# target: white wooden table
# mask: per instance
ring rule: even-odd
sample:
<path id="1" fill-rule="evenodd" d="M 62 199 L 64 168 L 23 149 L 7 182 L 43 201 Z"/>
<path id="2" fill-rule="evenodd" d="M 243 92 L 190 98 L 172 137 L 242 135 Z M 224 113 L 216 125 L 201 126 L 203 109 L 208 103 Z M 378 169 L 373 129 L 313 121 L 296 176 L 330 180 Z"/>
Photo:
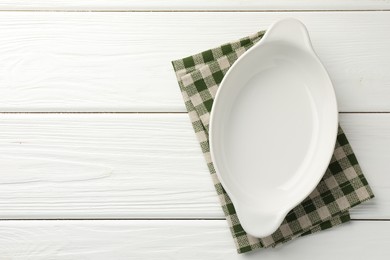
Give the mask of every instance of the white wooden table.
<path id="1" fill-rule="evenodd" d="M 33 0 L 1 1 L 0 9 L 0 259 L 314 259 L 390 259 L 390 1 L 368 0 L 315 0 L 270 0 L 248 1 L 232 0 L 222 3 L 217 0 L 180 1 L 90 0 L 68 1 Z M 237 254 L 205 164 L 183 104 L 170 61 L 267 28 L 272 22 L 283 17 L 296 17 L 307 25 L 315 48 L 327 68 L 334 83 L 338 100 L 341 124 L 350 140 L 377 198 L 351 211 L 352 222 L 337 228 L 294 241 L 274 250 L 262 250 L 245 255 Z"/>

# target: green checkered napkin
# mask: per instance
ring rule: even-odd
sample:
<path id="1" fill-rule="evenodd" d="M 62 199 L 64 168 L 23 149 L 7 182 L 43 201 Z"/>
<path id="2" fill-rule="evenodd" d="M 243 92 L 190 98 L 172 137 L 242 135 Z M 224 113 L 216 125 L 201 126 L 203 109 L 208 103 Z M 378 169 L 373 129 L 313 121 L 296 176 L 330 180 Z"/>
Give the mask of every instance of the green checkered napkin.
<path id="1" fill-rule="evenodd" d="M 233 205 L 218 179 L 210 156 L 208 136 L 209 119 L 213 101 L 220 83 L 228 70 L 238 57 L 244 53 L 263 37 L 264 30 L 248 37 L 181 59 L 172 62 L 188 113 L 205 158 L 235 243 L 238 253 L 243 253 L 258 248 L 274 247 L 289 240 L 336 226 L 350 220 L 349 209 L 369 199 L 374 197 L 373 193 L 366 180 L 343 130 L 339 127 L 335 149 L 328 168 L 319 184 L 309 196 L 289 213 L 277 231 L 265 238 L 256 238 L 247 234 L 241 226 Z"/>

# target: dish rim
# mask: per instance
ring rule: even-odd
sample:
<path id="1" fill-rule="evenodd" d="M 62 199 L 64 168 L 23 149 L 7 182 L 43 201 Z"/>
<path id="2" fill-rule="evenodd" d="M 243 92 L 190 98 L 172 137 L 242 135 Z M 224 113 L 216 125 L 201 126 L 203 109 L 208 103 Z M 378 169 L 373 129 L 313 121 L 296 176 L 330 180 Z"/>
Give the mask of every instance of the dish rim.
<path id="1" fill-rule="evenodd" d="M 227 80 L 230 73 L 240 62 L 244 58 L 257 48 L 261 47 L 265 43 L 267 43 L 271 31 L 281 23 L 298 23 L 302 28 L 305 35 L 303 43 L 307 45 L 305 51 L 310 54 L 324 71 L 326 78 L 330 83 L 331 98 L 336 112 L 333 118 L 333 131 L 330 135 L 332 140 L 334 140 L 334 144 L 328 146 L 326 153 L 328 156 L 326 159 L 324 158 L 322 165 L 318 167 L 324 173 L 328 167 L 333 153 L 337 137 L 338 129 L 338 106 L 333 84 L 326 69 L 313 48 L 311 42 L 306 26 L 300 21 L 294 18 L 284 18 L 273 23 L 266 32 L 260 41 L 258 42 L 237 59 L 232 66 L 231 66 L 222 80 L 215 96 L 213 104 L 217 101 L 223 88 L 223 86 Z M 220 172 L 216 163 L 214 152 L 215 147 L 214 144 L 214 134 L 213 127 L 217 111 L 216 109 L 211 109 L 209 125 L 209 137 L 210 153 L 212 162 L 217 175 L 220 182 L 232 201 L 234 205 L 240 204 L 234 194 L 226 184 L 223 177 Z M 302 202 L 302 200 L 308 196 L 315 188 L 321 180 L 324 174 L 318 175 L 309 191 L 310 192 L 302 193 L 302 199 L 293 203 L 279 214 L 277 222 L 278 224 L 269 229 L 270 231 L 260 236 L 251 233 L 244 228 L 246 232 L 257 237 L 265 237 L 271 234 L 278 229 L 281 224 L 288 213 L 290 211 Z M 240 215 L 236 205 L 237 215 Z"/>

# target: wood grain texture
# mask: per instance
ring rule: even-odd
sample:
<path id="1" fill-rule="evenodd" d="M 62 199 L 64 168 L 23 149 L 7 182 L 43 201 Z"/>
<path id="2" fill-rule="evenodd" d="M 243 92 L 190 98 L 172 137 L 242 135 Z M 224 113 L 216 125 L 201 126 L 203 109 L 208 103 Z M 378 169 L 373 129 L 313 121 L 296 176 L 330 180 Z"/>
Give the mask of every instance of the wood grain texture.
<path id="1" fill-rule="evenodd" d="M 94 218 L 224 218 L 198 144 L 186 114 L 2 114 L 0 118 L 0 163 L 1 167 L 0 186 L 0 219 Z M 349 138 L 364 171 L 377 197 L 373 200 L 352 210 L 352 217 L 356 219 L 390 219 L 390 182 L 388 173 L 390 169 L 390 114 L 342 114 L 340 119 L 346 133 Z"/>
<path id="2" fill-rule="evenodd" d="M 248 0 L 244 1 L 240 0 L 226 0 L 222 1 L 216 0 L 189 0 L 185 1 L 177 0 L 145 0 L 141 1 L 137 0 L 73 0 L 69 1 L 63 0 L 19 0 L 9 1 L 4 0 L 0 2 L 0 10 L 75 10 L 73 11 L 110 10 L 126 11 L 133 10 L 163 10 L 167 11 L 176 10 L 260 10 L 333 10 L 389 10 L 389 2 L 381 0 L 328 0 L 326 1 L 320 0 Z"/>
<path id="3" fill-rule="evenodd" d="M 340 111 L 346 112 L 357 111 L 390 111 L 390 53 L 388 49 L 390 42 L 390 12 L 254 12 L 244 13 L 240 12 L 222 13 L 218 12 L 162 13 L 145 12 L 141 13 L 125 12 L 3 12 L 0 17 L 0 100 L 0 111 L 25 111 L 62 112 L 73 111 L 86 112 L 155 111 L 162 112 L 185 111 L 170 61 L 238 38 L 268 27 L 272 22 L 284 17 L 295 17 L 302 20 L 308 27 L 314 46 L 329 72 L 335 87 Z"/>
<path id="4" fill-rule="evenodd" d="M 349 259 L 364 260 L 368 259 L 385 260 L 389 259 L 390 255 L 388 248 L 390 222 L 355 221 L 330 230 L 297 239 L 275 249 L 260 250 L 242 255 L 237 254 L 225 220 L 207 221 L 187 221 L 182 221 L 4 221 L 0 222 L 0 259 L 127 259 L 159 259 L 212 259 L 216 260 L 251 259 L 267 259 L 276 260 L 289 259 L 293 260 L 308 259 L 326 260 L 331 259 Z"/>

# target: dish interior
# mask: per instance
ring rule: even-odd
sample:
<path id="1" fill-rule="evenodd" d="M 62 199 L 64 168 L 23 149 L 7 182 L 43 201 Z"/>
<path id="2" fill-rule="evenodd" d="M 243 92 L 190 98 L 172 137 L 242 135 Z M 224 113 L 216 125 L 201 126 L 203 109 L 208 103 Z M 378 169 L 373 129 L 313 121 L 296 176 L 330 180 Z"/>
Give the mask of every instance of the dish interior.
<path id="1" fill-rule="evenodd" d="M 280 42 L 270 44 L 265 44 L 240 60 L 239 66 L 235 66 L 225 80 L 224 87 L 218 97 L 219 101 L 214 108 L 218 114 L 213 125 L 213 139 L 218 168 L 223 176 L 223 184 L 243 202 L 260 204 L 262 210 L 266 210 L 284 202 L 298 199 L 311 183 L 318 180 L 317 160 L 321 158 L 321 146 L 328 146 L 329 139 L 321 138 L 333 120 L 336 105 L 326 101 L 333 100 L 333 94 L 329 79 L 321 64 L 308 51 Z M 307 172 L 312 170 L 314 176 L 308 176 Z"/>

